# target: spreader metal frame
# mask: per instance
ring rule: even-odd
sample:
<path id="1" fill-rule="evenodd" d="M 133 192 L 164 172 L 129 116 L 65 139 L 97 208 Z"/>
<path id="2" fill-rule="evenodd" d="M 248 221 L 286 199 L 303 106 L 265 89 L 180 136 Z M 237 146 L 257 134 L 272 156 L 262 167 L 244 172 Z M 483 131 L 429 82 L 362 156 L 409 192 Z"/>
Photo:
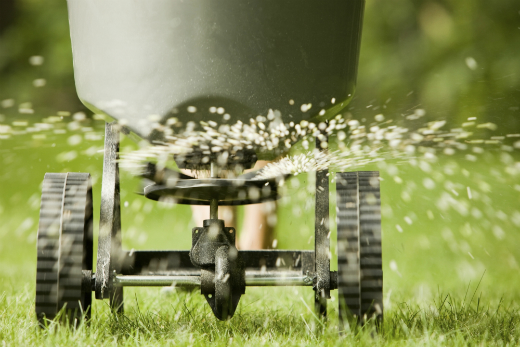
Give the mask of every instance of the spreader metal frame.
<path id="1" fill-rule="evenodd" d="M 123 286 L 156 286 L 201 287 L 201 267 L 195 266 L 188 250 L 156 251 L 123 251 L 121 244 L 121 233 L 118 156 L 119 148 L 119 126 L 115 123 L 106 123 L 105 144 L 101 203 L 100 230 L 98 242 L 97 273 L 91 275 L 96 298 L 101 299 L 109 298 L 111 307 L 118 312 L 123 312 Z M 288 250 L 238 251 L 245 268 L 245 286 L 309 286 L 314 288 L 317 313 L 326 317 L 326 300 L 330 298 L 330 290 L 337 289 L 337 272 L 330 272 L 330 251 L 328 170 L 317 172 L 316 187 L 315 251 Z M 317 147 L 321 148 L 318 138 Z"/>
<path id="2" fill-rule="evenodd" d="M 278 199 L 276 180 L 260 181 L 265 191 L 255 197 L 244 197 L 241 188 L 229 188 L 237 183 L 216 178 L 200 183 L 188 176 L 171 171 L 163 174 L 178 175 L 180 187 L 196 188 L 199 194 L 204 187 L 210 187 L 217 197 L 203 191 L 202 202 L 195 196 L 181 194 L 181 203 L 210 204 L 210 217 L 203 224 L 192 229 L 192 249 L 157 251 L 151 250 L 123 250 L 121 242 L 120 192 L 118 158 L 120 133 L 124 130 L 116 123 L 106 123 L 97 262 L 97 272 L 92 272 L 92 200 L 90 175 L 84 173 L 46 174 L 43 187 L 38 242 L 36 311 L 42 327 L 45 319 L 59 317 L 59 311 L 65 308 L 70 321 L 78 322 L 84 311 L 89 318 L 92 291 L 97 299 L 109 299 L 112 310 L 117 313 L 124 313 L 124 287 L 153 286 L 199 289 L 218 319 L 231 319 L 247 286 L 305 286 L 314 289 L 315 312 L 321 317 L 327 317 L 327 303 L 331 290 L 338 289 L 338 305 L 341 331 L 344 324 L 352 318 L 361 323 L 373 317 L 380 321 L 383 315 L 382 287 L 383 283 L 381 241 L 381 221 L 379 173 L 375 171 L 336 173 L 336 194 L 338 261 L 338 271 L 330 271 L 329 189 L 329 171 L 316 171 L 315 238 L 314 250 L 237 250 L 235 244 L 236 231 L 218 219 L 218 205 L 231 205 L 237 200 L 246 204 Z M 176 195 L 176 186 L 157 180 L 151 186 L 158 196 Z M 246 187 L 259 190 L 252 173 L 240 176 Z M 328 139 L 321 135 L 315 139 L 317 150 L 325 150 L 321 144 Z M 142 177 L 148 179 L 156 175 L 149 170 Z M 71 252 L 70 242 L 83 253 Z M 218 201 L 223 195 L 227 201 Z"/>

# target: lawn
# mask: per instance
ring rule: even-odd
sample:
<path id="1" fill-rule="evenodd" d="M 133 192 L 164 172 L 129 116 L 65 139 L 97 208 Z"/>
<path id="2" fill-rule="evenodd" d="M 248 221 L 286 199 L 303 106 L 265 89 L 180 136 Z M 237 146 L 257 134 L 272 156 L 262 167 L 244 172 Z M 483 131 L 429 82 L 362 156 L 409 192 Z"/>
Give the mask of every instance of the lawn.
<path id="1" fill-rule="evenodd" d="M 92 321 L 76 330 L 53 324 L 46 330 L 38 330 L 33 308 L 37 231 L 41 181 L 45 172 L 89 171 L 94 179 L 95 219 L 99 219 L 99 204 L 102 162 L 102 122 L 95 121 L 77 128 L 69 126 L 66 133 L 22 134 L 0 141 L 0 339 L 4 345 L 66 346 L 111 345 L 301 345 L 488 345 L 516 345 L 520 343 L 520 294 L 515 290 L 520 284 L 517 250 L 520 243 L 520 213 L 519 209 L 520 179 L 515 164 L 520 158 L 516 152 L 486 150 L 475 157 L 458 154 L 453 156 L 441 155 L 434 161 L 395 161 L 370 165 L 362 170 L 381 170 L 382 183 L 384 296 L 385 320 L 379 332 L 370 322 L 362 329 L 354 328 L 341 337 L 337 335 L 336 300 L 329 301 L 329 319 L 322 323 L 311 311 L 312 291 L 307 288 L 248 288 L 233 319 L 227 323 L 216 320 L 199 293 L 171 293 L 156 289 L 125 289 L 126 311 L 124 316 L 112 316 L 105 302 L 95 301 Z M 188 206 L 164 207 L 135 194 L 139 181 L 122 171 L 122 221 L 124 246 L 129 249 L 186 249 L 190 248 L 191 212 Z M 276 239 L 279 249 L 311 249 L 313 244 L 313 202 L 296 188 L 308 183 L 310 176 L 301 175 L 295 178 L 299 184 L 289 184 L 288 195 L 279 205 Z M 123 140 L 123 152 L 136 147 L 128 140 Z"/>

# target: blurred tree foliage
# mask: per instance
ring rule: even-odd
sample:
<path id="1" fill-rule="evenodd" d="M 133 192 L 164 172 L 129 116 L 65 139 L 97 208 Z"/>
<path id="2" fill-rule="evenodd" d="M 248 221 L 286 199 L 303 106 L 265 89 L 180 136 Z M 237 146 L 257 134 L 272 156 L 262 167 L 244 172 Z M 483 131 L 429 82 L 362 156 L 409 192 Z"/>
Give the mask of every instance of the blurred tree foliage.
<path id="1" fill-rule="evenodd" d="M 477 117 L 479 121 L 507 123 L 500 127 L 509 131 L 513 128 L 520 130 L 520 3 L 510 0 L 367 0 L 357 93 L 352 112 L 364 115 L 386 113 L 390 119 L 410 114 L 417 108 L 426 109 L 428 119 L 445 119 L 459 125 L 469 117 Z M 13 98 L 17 104 L 31 102 L 37 113 L 64 110 L 75 111 L 83 108 L 75 94 L 66 5 L 66 0 L 0 0 L 0 100 Z M 29 63 L 31 56 L 43 56 L 44 64 L 35 66 Z M 5 114 L 16 114 L 17 106 L 0 111 Z M 45 78 L 45 86 L 40 85 Z"/>
<path id="2" fill-rule="evenodd" d="M 358 108 L 381 108 L 388 100 L 386 112 L 394 116 L 411 114 L 415 108 L 425 109 L 429 119 L 446 119 L 453 125 L 459 125 L 470 117 L 477 117 L 478 121 L 501 124 L 499 128 L 507 131 L 520 130 L 520 2 L 508 0 L 367 0 L 366 6 L 357 95 L 354 106 Z"/>
<path id="3" fill-rule="evenodd" d="M 55 113 L 60 110 L 75 111 L 83 108 L 75 93 L 73 75 L 72 54 L 69 33 L 66 1 L 58 0 L 45 1 L 41 0 L 0 0 L 0 100 L 15 99 L 15 106 L 4 110 L 0 107 L 0 112 L 9 115 L 17 114 L 19 104 L 31 103 L 38 117 L 50 112 Z M 43 57 L 43 62 L 30 58 L 35 56 Z M 45 85 L 38 87 L 38 80 L 45 80 Z"/>

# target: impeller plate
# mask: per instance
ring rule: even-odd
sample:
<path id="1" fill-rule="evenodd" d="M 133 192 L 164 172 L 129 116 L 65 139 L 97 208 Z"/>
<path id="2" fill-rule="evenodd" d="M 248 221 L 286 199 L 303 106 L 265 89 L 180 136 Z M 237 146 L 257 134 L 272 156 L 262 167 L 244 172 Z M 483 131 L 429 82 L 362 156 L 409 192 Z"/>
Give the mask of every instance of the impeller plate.
<path id="1" fill-rule="evenodd" d="M 144 188 L 144 195 L 151 200 L 161 200 L 169 198 L 175 199 L 177 204 L 204 205 L 209 205 L 209 201 L 215 199 L 219 200 L 219 205 L 241 205 L 252 204 L 275 200 L 279 199 L 278 190 L 278 182 L 284 179 L 283 177 L 271 178 L 273 179 L 255 180 L 238 178 L 234 179 L 208 178 L 204 179 L 180 179 L 171 185 L 160 185 L 153 183 Z"/>

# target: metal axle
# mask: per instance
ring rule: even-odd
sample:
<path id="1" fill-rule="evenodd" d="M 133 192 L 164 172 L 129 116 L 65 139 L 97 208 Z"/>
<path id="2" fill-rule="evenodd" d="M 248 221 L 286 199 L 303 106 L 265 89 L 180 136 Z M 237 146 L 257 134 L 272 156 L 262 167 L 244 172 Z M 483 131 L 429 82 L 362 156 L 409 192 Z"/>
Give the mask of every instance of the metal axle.
<path id="1" fill-rule="evenodd" d="M 148 275 L 117 275 L 114 279 L 114 284 L 116 287 L 137 286 L 166 286 L 189 287 L 201 286 L 200 275 L 193 276 L 177 275 L 152 276 Z M 257 272 L 252 272 L 246 271 L 246 286 L 313 286 L 313 279 L 298 272 L 293 271 L 279 272 L 272 274 Z"/>
<path id="2" fill-rule="evenodd" d="M 214 220 L 218 219 L 218 200 L 216 199 L 212 199 L 210 202 L 210 219 L 214 219 Z"/>

